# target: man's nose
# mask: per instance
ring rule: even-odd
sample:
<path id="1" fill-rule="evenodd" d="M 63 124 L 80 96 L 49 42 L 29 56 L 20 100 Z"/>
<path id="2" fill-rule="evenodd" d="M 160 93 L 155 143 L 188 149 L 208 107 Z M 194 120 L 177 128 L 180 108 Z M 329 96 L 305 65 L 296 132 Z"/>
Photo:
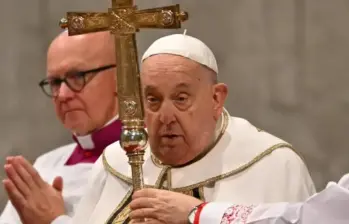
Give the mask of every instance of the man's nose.
<path id="1" fill-rule="evenodd" d="M 57 94 L 57 98 L 60 100 L 65 100 L 69 99 L 73 97 L 75 93 L 71 90 L 67 84 L 63 82 L 59 88 Z"/>
<path id="2" fill-rule="evenodd" d="M 159 110 L 159 114 L 160 120 L 162 123 L 167 125 L 175 121 L 175 110 L 174 106 L 170 103 L 163 103 L 160 109 Z"/>

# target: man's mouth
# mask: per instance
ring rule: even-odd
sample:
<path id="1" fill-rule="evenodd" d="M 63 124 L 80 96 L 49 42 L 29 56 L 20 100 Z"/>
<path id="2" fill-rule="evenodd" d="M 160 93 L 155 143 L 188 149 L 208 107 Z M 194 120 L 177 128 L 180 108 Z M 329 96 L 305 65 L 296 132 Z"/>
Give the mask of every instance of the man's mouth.
<path id="1" fill-rule="evenodd" d="M 71 112 L 81 111 L 81 109 L 66 109 L 68 110 L 64 110 L 63 113 L 65 114 Z"/>
<path id="2" fill-rule="evenodd" d="M 166 135 L 162 135 L 163 138 L 166 138 L 173 139 L 179 136 L 177 135 L 172 134 L 168 134 Z"/>

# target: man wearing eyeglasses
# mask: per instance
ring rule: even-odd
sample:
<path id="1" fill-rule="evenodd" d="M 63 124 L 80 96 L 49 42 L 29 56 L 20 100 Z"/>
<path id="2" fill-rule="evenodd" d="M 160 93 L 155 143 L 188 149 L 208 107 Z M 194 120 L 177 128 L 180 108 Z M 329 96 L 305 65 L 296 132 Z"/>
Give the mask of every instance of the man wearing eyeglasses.
<path id="1" fill-rule="evenodd" d="M 58 118 L 67 129 L 72 132 L 74 143 L 60 147 L 41 156 L 37 159 L 33 166 L 21 156 L 8 157 L 5 166 L 7 177 L 3 182 L 10 200 L 0 218 L 0 223 L 49 223 L 45 218 L 51 218 L 41 214 L 50 214 L 54 217 L 63 212 L 71 217 L 74 213 L 74 206 L 78 203 L 85 190 L 90 169 L 106 147 L 112 143 L 118 141 L 121 133 L 121 122 L 118 118 L 117 96 L 116 89 L 114 41 L 109 33 L 105 32 L 75 36 L 68 36 L 67 32 L 63 32 L 53 40 L 48 50 L 47 57 L 47 77 L 38 84 L 45 94 L 51 98 Z"/>

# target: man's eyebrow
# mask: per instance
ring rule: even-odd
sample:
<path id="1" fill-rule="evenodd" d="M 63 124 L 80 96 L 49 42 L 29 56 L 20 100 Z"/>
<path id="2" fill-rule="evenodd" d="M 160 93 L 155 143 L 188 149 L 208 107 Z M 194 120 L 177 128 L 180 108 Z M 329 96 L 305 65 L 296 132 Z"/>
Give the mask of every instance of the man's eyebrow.
<path id="1" fill-rule="evenodd" d="M 70 74 L 74 74 L 84 72 L 86 71 L 83 69 L 78 69 L 74 67 L 66 71 L 65 71 L 64 75 L 62 72 L 62 74 L 52 73 L 48 73 L 47 76 L 49 78 L 61 78 L 66 76 Z"/>
<path id="2" fill-rule="evenodd" d="M 156 91 L 158 89 L 154 86 L 152 85 L 148 85 L 144 87 L 144 93 L 146 94 L 150 92 Z"/>
<path id="3" fill-rule="evenodd" d="M 55 73 L 51 73 L 47 74 L 45 79 L 49 80 L 56 79 L 61 79 L 61 76 Z"/>
<path id="4" fill-rule="evenodd" d="M 176 85 L 176 88 L 190 88 L 190 84 L 186 83 L 180 83 Z"/>

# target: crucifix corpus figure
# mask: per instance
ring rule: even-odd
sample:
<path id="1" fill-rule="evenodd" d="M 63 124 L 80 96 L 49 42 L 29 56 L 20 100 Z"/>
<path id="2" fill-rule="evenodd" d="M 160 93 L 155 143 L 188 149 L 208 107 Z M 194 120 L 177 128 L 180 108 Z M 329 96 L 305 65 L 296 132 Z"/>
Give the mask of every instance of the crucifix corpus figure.
<path id="1" fill-rule="evenodd" d="M 188 20 L 188 13 L 181 11 L 179 4 L 175 5 L 163 7 L 140 10 L 133 4 L 133 0 L 112 0 L 112 7 L 106 12 L 68 12 L 66 18 L 61 19 L 60 24 L 61 28 L 68 30 L 69 35 L 77 35 L 96 32 L 109 31 L 115 36 L 115 46 L 117 65 L 117 90 L 119 105 L 119 114 L 123 127 L 120 143 L 129 158 L 129 164 L 131 165 L 133 186 L 135 190 L 143 188 L 143 174 L 142 169 L 144 152 L 148 137 L 144 125 L 144 112 L 141 93 L 136 40 L 136 33 L 141 28 L 155 28 L 172 29 L 181 28 L 181 22 Z"/>

